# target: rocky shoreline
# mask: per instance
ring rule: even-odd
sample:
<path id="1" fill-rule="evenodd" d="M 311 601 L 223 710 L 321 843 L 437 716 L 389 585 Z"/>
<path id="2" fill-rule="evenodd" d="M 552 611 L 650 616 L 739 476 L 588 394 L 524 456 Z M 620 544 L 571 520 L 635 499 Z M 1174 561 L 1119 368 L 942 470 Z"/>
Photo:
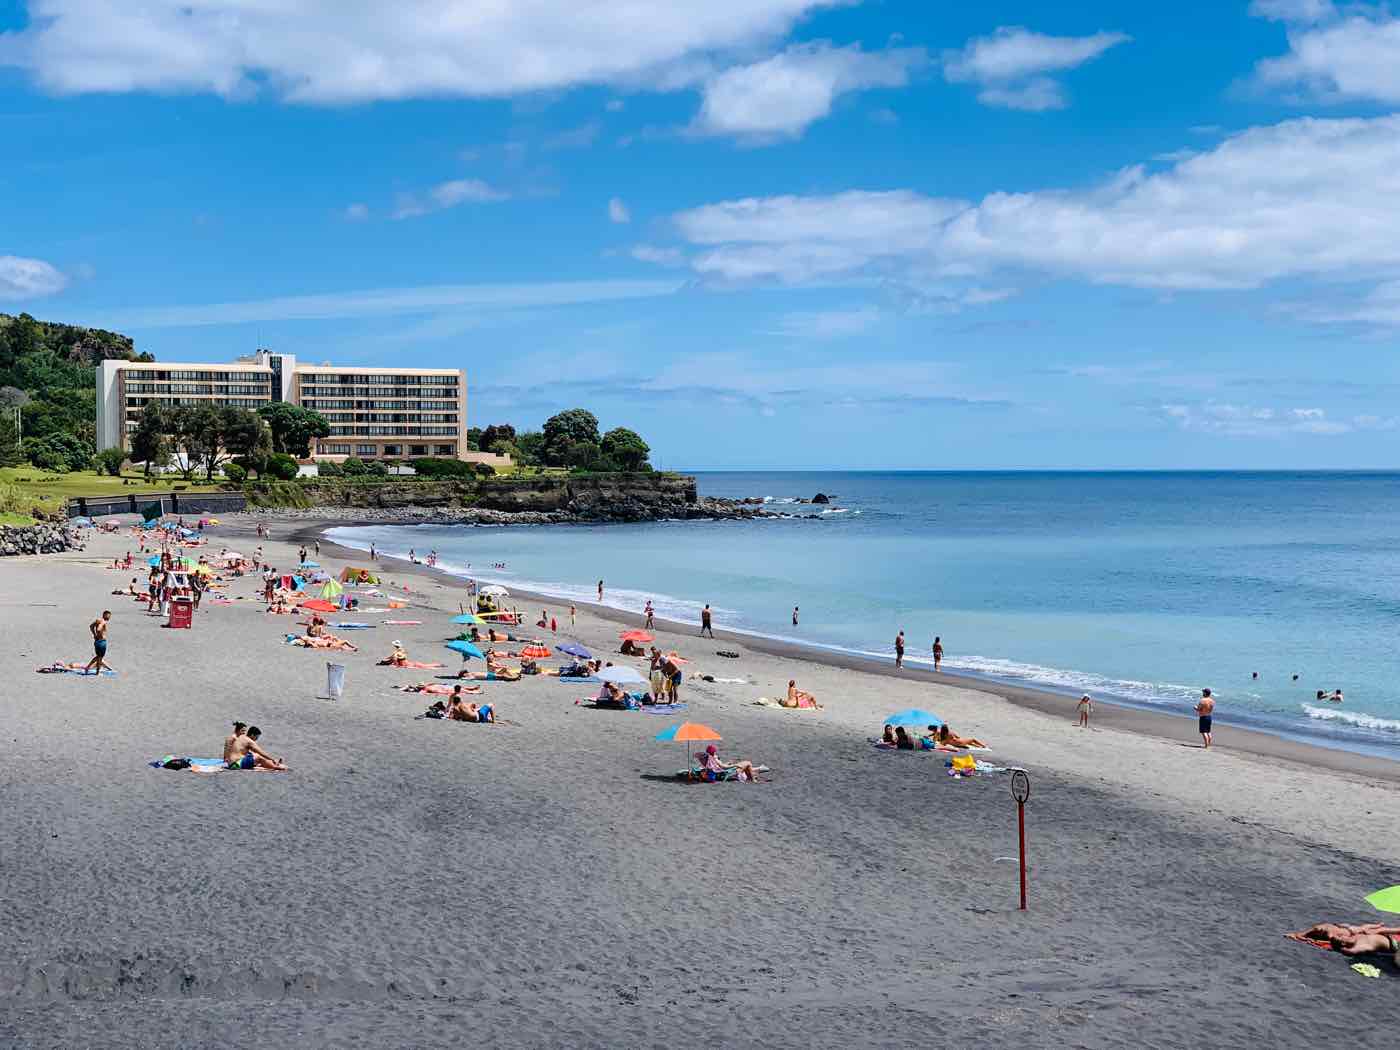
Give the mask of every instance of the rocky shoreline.
<path id="1" fill-rule="evenodd" d="M 568 509 L 547 511 L 517 510 L 513 511 L 475 507 L 411 506 L 377 507 L 323 506 L 301 509 L 281 508 L 249 509 L 241 513 L 251 516 L 360 523 L 405 524 L 440 523 L 488 526 L 629 523 L 694 520 L 707 521 L 804 518 L 819 519 L 819 514 L 793 514 L 767 510 L 757 501 L 701 497 L 692 503 L 656 503 L 636 501 L 592 502 Z"/>
<path id="2" fill-rule="evenodd" d="M 16 556 L 46 553 L 57 553 L 73 549 L 77 546 L 76 530 L 66 524 L 46 523 L 42 522 L 31 526 L 0 526 L 0 556 Z"/>

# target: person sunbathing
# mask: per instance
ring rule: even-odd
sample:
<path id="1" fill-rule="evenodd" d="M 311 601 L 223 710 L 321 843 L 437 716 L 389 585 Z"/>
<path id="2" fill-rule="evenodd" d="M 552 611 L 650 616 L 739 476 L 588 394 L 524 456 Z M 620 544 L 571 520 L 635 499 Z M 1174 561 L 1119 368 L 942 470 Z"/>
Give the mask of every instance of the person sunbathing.
<path id="1" fill-rule="evenodd" d="M 460 695 L 454 694 L 449 701 L 446 716 L 450 720 L 472 722 L 491 723 L 495 721 L 493 709 L 490 705 L 479 705 L 474 702 L 464 702 Z"/>
<path id="2" fill-rule="evenodd" d="M 404 667 L 408 662 L 408 655 L 401 642 L 395 639 L 392 644 L 392 652 L 385 658 L 378 661 L 378 665 L 385 666 Z"/>
<path id="3" fill-rule="evenodd" d="M 1359 925 L 1320 923 L 1302 932 L 1286 934 L 1289 938 L 1314 944 L 1319 947 L 1326 947 L 1348 956 L 1371 954 L 1388 954 L 1393 956 L 1396 965 L 1400 967 L 1400 926 L 1386 926 L 1378 923 Z"/>
<path id="4" fill-rule="evenodd" d="M 881 743 L 889 745 L 895 745 L 896 739 L 893 727 L 889 724 L 885 724 L 882 731 Z"/>
<path id="5" fill-rule="evenodd" d="M 620 654 L 630 656 L 643 656 L 647 655 L 645 650 L 630 639 L 624 639 L 619 650 Z"/>
<path id="6" fill-rule="evenodd" d="M 729 764 L 720 759 L 715 745 L 711 744 L 706 747 L 704 756 L 700 759 L 700 767 L 702 772 L 717 776 L 721 776 L 730 770 L 736 771 L 739 781 L 747 780 L 755 783 L 759 782 L 756 768 L 750 760 L 740 760 Z"/>
<path id="7" fill-rule="evenodd" d="M 479 672 L 464 670 L 460 671 L 457 676 L 459 680 L 474 681 L 517 681 L 520 677 L 519 671 L 505 667 L 497 669 L 489 669 L 484 672 Z"/>
<path id="8" fill-rule="evenodd" d="M 291 643 L 298 646 L 311 649 L 337 650 L 355 652 L 359 651 L 357 647 L 345 640 L 330 634 L 325 634 L 320 636 L 311 637 L 303 636 L 288 636 Z"/>
<path id="9" fill-rule="evenodd" d="M 795 680 L 789 680 L 786 697 L 778 702 L 785 708 L 820 708 L 811 693 L 796 689 Z"/>
<path id="10" fill-rule="evenodd" d="M 938 745 L 959 748 L 982 748 L 989 747 L 985 743 L 976 738 L 970 737 L 966 738 L 956 735 L 946 723 L 939 727 L 936 739 Z"/>
<path id="11" fill-rule="evenodd" d="M 284 594 L 278 593 L 274 597 L 266 611 L 275 614 L 290 614 L 290 609 Z"/>

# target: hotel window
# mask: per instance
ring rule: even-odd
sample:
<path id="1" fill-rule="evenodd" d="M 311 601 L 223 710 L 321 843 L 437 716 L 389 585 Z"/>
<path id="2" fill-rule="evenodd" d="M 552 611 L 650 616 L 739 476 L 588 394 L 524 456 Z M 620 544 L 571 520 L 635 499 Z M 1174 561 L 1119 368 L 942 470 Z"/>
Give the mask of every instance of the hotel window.
<path id="1" fill-rule="evenodd" d="M 423 456 L 427 455 L 427 445 L 410 445 L 410 455 L 417 456 Z"/>
<path id="2" fill-rule="evenodd" d="M 321 453 L 329 455 L 347 455 L 350 453 L 352 446 L 347 444 L 321 444 Z"/>
<path id="3" fill-rule="evenodd" d="M 357 455 L 362 456 L 375 456 L 378 452 L 378 446 L 370 444 L 361 444 L 357 446 Z"/>
<path id="4" fill-rule="evenodd" d="M 401 446 L 396 444 L 386 444 L 384 447 L 384 456 L 401 456 Z"/>
<path id="5" fill-rule="evenodd" d="M 447 445 L 436 445 L 436 451 L 438 455 L 456 455 L 456 446 L 449 444 Z"/>

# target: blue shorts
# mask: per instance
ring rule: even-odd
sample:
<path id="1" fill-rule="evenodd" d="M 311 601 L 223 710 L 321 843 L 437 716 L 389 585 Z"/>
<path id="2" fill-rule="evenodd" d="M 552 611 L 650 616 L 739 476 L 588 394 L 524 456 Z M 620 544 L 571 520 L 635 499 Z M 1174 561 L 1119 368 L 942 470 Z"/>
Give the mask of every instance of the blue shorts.
<path id="1" fill-rule="evenodd" d="M 1212 716 L 1200 716 L 1198 719 L 1198 731 L 1202 734 L 1207 734 L 1212 732 Z"/>
<path id="2" fill-rule="evenodd" d="M 108 642 L 104 639 L 99 639 L 94 641 L 94 649 L 97 656 L 105 656 L 108 646 Z"/>

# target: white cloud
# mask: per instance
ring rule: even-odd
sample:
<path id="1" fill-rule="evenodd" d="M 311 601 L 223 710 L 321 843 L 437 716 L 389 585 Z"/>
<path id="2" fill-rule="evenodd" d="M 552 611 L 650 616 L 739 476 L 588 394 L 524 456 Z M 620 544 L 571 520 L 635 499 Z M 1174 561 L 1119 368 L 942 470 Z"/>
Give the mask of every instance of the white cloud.
<path id="1" fill-rule="evenodd" d="M 365 221 L 369 216 L 369 209 L 366 204 L 357 202 L 349 205 L 344 209 L 344 218 L 350 221 Z"/>
<path id="2" fill-rule="evenodd" d="M 701 109 L 692 126 L 693 133 L 705 135 L 730 135 L 754 141 L 769 141 L 800 136 L 812 123 L 828 115 L 837 96 L 858 90 L 905 85 L 911 71 L 928 62 L 923 49 L 897 49 L 868 53 L 855 46 L 836 49 L 826 42 L 794 46 L 765 60 L 724 70 L 706 81 Z"/>
<path id="3" fill-rule="evenodd" d="M 845 309 L 814 311 L 790 312 L 779 318 L 776 333 L 787 337 L 824 340 L 844 338 L 861 334 L 878 324 L 884 316 L 880 310 L 870 305 Z"/>
<path id="4" fill-rule="evenodd" d="M 132 91 L 205 92 L 236 98 L 265 89 L 296 103 L 333 104 L 430 96 L 500 97 L 591 84 L 662 84 L 672 68 L 721 52 L 750 48 L 782 37 L 803 16 L 841 0 L 670 0 L 666 3 L 618 3 L 613 0 L 533 0 L 511 3 L 464 3 L 459 0 L 419 0 L 389 5 L 379 0 L 302 0 L 292 3 L 263 0 L 143 0 L 139 3 L 113 3 L 109 0 L 30 0 L 28 28 L 0 35 L 0 61 L 29 68 L 44 88 L 59 94 Z"/>
<path id="5" fill-rule="evenodd" d="M 132 308 L 107 314 L 91 322 L 112 328 L 164 328 L 227 325 L 264 321 L 295 321 L 429 313 L 445 308 L 508 309 L 555 306 L 667 296 L 682 288 L 682 283 L 675 280 L 607 280 L 594 281 L 451 285 L 363 290 L 238 302 Z"/>
<path id="6" fill-rule="evenodd" d="M 630 223 L 631 218 L 630 213 L 625 203 L 619 197 L 612 197 L 608 203 L 608 212 L 609 218 L 613 223 L 622 224 Z"/>
<path id="7" fill-rule="evenodd" d="M 1336 15 L 1336 9 L 1331 0 L 1253 0 L 1248 11 L 1251 15 L 1277 21 L 1296 23 L 1311 23 L 1325 20 Z"/>
<path id="8" fill-rule="evenodd" d="M 1384 429 L 1387 421 L 1373 416 L 1357 417 L 1357 421 L 1344 422 L 1329 419 L 1325 410 L 1313 407 L 1283 409 L 1211 401 L 1200 404 L 1162 404 L 1156 410 L 1167 420 L 1183 430 L 1232 437 L 1280 437 L 1290 435 L 1334 436 L 1348 433 L 1357 428 L 1357 422 L 1364 419 L 1366 429 Z"/>
<path id="9" fill-rule="evenodd" d="M 1255 84 L 1266 89 L 1297 90 L 1322 101 L 1335 102 L 1358 100 L 1400 104 L 1400 20 L 1380 10 L 1306 25 L 1301 22 L 1289 26 L 1288 37 L 1290 49 L 1286 55 L 1261 61 L 1255 68 Z M 1335 14 L 1330 9 L 1318 17 Z"/>
<path id="10" fill-rule="evenodd" d="M 724 282 L 775 279 L 789 284 L 842 275 L 850 276 L 880 262 L 922 256 L 931 252 L 944 223 L 967 206 L 963 203 L 926 197 L 909 190 L 882 192 L 849 191 L 831 196 L 750 198 L 702 206 L 674 216 L 675 224 L 687 242 L 708 247 L 691 260 L 696 271 Z"/>
<path id="11" fill-rule="evenodd" d="M 636 260 L 672 268 L 685 265 L 685 257 L 679 249 L 659 247 L 647 244 L 638 244 L 631 249 L 630 254 Z"/>
<path id="12" fill-rule="evenodd" d="M 982 86 L 978 97 L 985 105 L 1031 111 L 1041 111 L 1064 108 L 1067 101 L 1062 85 L 1047 74 L 1065 72 L 1097 58 L 1111 48 L 1130 40 L 1130 36 L 1117 32 L 1099 32 L 1085 37 L 1054 37 L 1019 27 L 1000 27 L 991 36 L 972 39 L 963 49 L 946 52 L 943 58 L 945 78 L 952 83 L 974 83 Z"/>
<path id="13" fill-rule="evenodd" d="M 454 207 L 464 203 L 493 203 L 509 199 L 509 194 L 496 189 L 479 179 L 459 179 L 443 182 L 433 187 L 425 193 L 406 193 L 398 196 L 392 218 L 399 219 L 414 217 Z"/>
<path id="14" fill-rule="evenodd" d="M 63 290 L 68 284 L 68 277 L 52 265 L 42 260 L 8 255 L 0 255 L 0 300 L 24 300 L 50 296 Z"/>
<path id="15" fill-rule="evenodd" d="M 690 263 L 702 275 L 719 281 L 858 282 L 874 275 L 916 280 L 960 279 L 981 283 L 988 274 L 1039 273 L 1105 284 L 1164 289 L 1252 289 L 1283 279 L 1400 280 L 1400 115 L 1369 119 L 1302 119 L 1240 132 L 1210 149 L 1155 171 L 1135 166 L 1090 189 L 992 193 L 977 203 L 934 198 L 908 190 L 742 199 L 711 204 L 679 213 L 673 220 L 681 238 L 698 248 Z M 1400 317 L 1399 294 L 1375 305 L 1375 312 Z"/>

